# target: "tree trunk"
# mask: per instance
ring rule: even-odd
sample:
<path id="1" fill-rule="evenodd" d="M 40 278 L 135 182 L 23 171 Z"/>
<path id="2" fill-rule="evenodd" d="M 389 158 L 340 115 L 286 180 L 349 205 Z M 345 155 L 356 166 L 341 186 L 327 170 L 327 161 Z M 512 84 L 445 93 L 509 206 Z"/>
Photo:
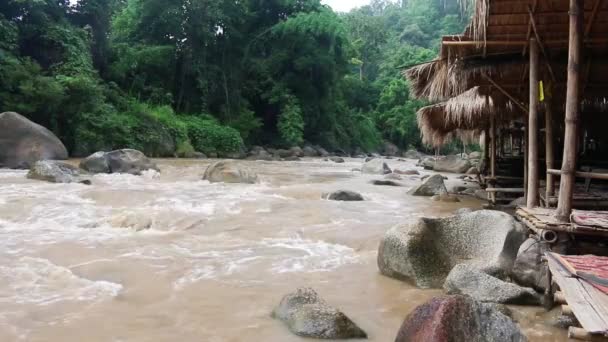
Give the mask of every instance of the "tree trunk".
<path id="1" fill-rule="evenodd" d="M 530 56 L 529 73 L 530 71 L 529 81 L 530 85 L 529 100 L 528 135 L 528 177 L 527 208 L 533 208 L 539 205 L 539 179 L 538 166 L 539 162 L 538 139 L 538 121 L 539 87 L 539 53 L 538 42 L 534 39 L 530 39 Z"/>
<path id="2" fill-rule="evenodd" d="M 577 139 L 578 124 L 580 107 L 580 79 L 581 75 L 580 70 L 582 44 L 583 40 L 584 6 L 584 0 L 570 0 L 570 11 L 569 52 L 565 123 L 565 132 L 563 162 L 562 166 L 558 207 L 556 213 L 556 218 L 564 222 L 567 222 L 571 213 L 575 182 Z"/>

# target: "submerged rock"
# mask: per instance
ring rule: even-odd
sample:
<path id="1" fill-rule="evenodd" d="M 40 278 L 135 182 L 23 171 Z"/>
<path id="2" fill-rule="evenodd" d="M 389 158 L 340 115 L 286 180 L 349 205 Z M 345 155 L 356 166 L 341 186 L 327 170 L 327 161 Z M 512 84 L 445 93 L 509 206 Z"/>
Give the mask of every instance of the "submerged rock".
<path id="1" fill-rule="evenodd" d="M 415 170 L 394 170 L 394 173 L 402 175 L 420 175 L 419 171 Z"/>
<path id="2" fill-rule="evenodd" d="M 364 163 L 362 167 L 362 173 L 369 174 L 383 175 L 392 173 L 392 170 L 390 168 L 382 159 L 373 159 Z"/>
<path id="3" fill-rule="evenodd" d="M 395 173 L 390 173 L 392 174 L 387 174 L 384 178 L 388 180 L 402 180 L 402 178 L 399 174 Z"/>
<path id="4" fill-rule="evenodd" d="M 467 172 L 471 168 L 471 164 L 469 161 L 458 156 L 451 155 L 441 159 L 437 160 L 434 164 L 433 170 L 440 172 L 463 173 Z"/>
<path id="5" fill-rule="evenodd" d="M 447 193 L 442 193 L 432 197 L 431 200 L 439 202 L 454 203 L 460 202 L 460 199 L 457 197 L 453 195 L 451 195 Z"/>
<path id="6" fill-rule="evenodd" d="M 253 172 L 245 166 L 234 161 L 225 160 L 223 161 L 219 161 L 212 164 L 207 168 L 204 174 L 203 179 L 213 183 L 242 183 L 251 184 L 256 183 L 258 178 L 256 173 Z"/>
<path id="7" fill-rule="evenodd" d="M 423 183 L 416 187 L 411 190 L 407 193 L 413 196 L 433 196 L 448 193 L 445 185 L 443 176 L 439 175 L 440 174 L 435 174 L 425 179 Z"/>
<path id="8" fill-rule="evenodd" d="M 343 163 L 346 161 L 341 157 L 330 157 L 329 160 L 334 162 L 335 163 Z"/>
<path id="9" fill-rule="evenodd" d="M 399 187 L 403 186 L 402 184 L 391 180 L 374 180 L 370 182 L 372 185 L 381 186 L 386 186 Z"/>
<path id="10" fill-rule="evenodd" d="M 465 264 L 459 264 L 454 267 L 449 274 L 443 286 L 444 290 L 449 294 L 458 294 L 467 295 L 478 301 L 505 304 L 528 305 L 541 305 L 541 296 L 532 289 L 519 286 L 515 284 L 504 281 L 482 272 L 473 266 Z"/>
<path id="11" fill-rule="evenodd" d="M 399 225 L 389 230 L 381 241 L 378 254 L 378 266 L 382 274 L 395 278 L 410 281 L 423 288 L 440 288 L 453 267 L 462 263 L 470 264 L 487 273 L 502 278 L 506 277 L 511 271 L 518 249 L 526 238 L 526 230 L 510 215 L 496 211 L 483 210 L 461 215 L 443 218 L 422 218 L 416 222 Z"/>
<path id="12" fill-rule="evenodd" d="M 141 152 L 133 149 L 122 149 L 109 152 L 97 152 L 81 161 L 80 166 L 83 170 L 93 173 L 124 173 L 136 175 L 140 175 L 145 171 L 150 170 L 161 171 L 155 163 L 154 163 Z"/>
<path id="13" fill-rule="evenodd" d="M 362 201 L 364 200 L 363 196 L 358 193 L 351 191 L 343 190 L 340 190 L 330 193 L 323 194 L 322 197 L 324 199 L 338 201 Z"/>
<path id="14" fill-rule="evenodd" d="M 39 161 L 35 163 L 27 174 L 27 178 L 55 183 L 80 183 L 90 185 L 91 181 L 88 179 L 83 178 L 79 168 L 65 162 L 59 161 L 43 160 L 45 161 Z"/>
<path id="15" fill-rule="evenodd" d="M 286 295 L 272 313 L 273 317 L 282 321 L 286 324 L 290 331 L 298 336 L 321 339 L 342 339 L 367 338 L 367 334 L 342 312 L 330 306 L 322 299 L 318 295 L 313 289 L 307 288 L 302 288 L 293 293 Z"/>
<path id="16" fill-rule="evenodd" d="M 499 342 L 507 341 L 514 342 L 524 342 L 528 340 L 514 321 L 497 309 L 495 305 L 480 303 L 466 296 L 445 296 L 434 298 L 417 308 L 407 316 L 398 333 L 395 342 Z"/>
<path id="17" fill-rule="evenodd" d="M 61 141 L 50 131 L 42 126 L 35 123 L 15 112 L 5 112 L 0 114 L 0 167 L 20 169 L 27 169 L 32 167 L 37 161 L 44 160 L 64 160 L 68 158 L 68 154 L 67 150 Z"/>

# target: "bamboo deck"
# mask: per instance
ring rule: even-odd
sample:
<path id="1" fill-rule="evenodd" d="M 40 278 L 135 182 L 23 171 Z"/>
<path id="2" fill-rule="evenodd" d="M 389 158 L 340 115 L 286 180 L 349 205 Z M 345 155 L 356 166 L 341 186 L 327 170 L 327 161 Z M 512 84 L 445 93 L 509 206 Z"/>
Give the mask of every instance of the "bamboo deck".
<path id="1" fill-rule="evenodd" d="M 601 236 L 608 237 L 608 225 L 602 226 L 595 226 L 583 225 L 567 222 L 561 222 L 556 219 L 554 214 L 555 210 L 548 208 L 532 208 L 532 209 L 520 207 L 516 211 L 516 216 L 529 228 L 535 231 L 541 230 L 549 230 L 557 232 L 563 232 L 573 234 Z"/>
<path id="2" fill-rule="evenodd" d="M 608 336 L 608 296 L 589 283 L 577 277 L 563 267 L 556 259 L 552 253 L 547 253 L 547 260 L 550 271 L 554 281 L 559 287 L 562 295 L 567 305 L 567 311 L 571 311 L 574 316 L 578 319 L 585 332 L 599 338 L 604 338 Z M 570 332 L 575 331 L 578 329 L 574 328 Z M 590 340 L 593 338 L 585 338 L 585 340 Z"/>

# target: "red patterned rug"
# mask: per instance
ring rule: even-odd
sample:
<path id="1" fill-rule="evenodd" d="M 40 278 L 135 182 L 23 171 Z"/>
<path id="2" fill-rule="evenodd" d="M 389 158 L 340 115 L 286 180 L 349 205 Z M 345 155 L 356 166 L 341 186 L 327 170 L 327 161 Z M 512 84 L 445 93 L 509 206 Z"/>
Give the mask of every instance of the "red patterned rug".
<path id="1" fill-rule="evenodd" d="M 604 293 L 608 295 L 608 257 L 603 257 L 592 255 L 583 255 L 579 256 L 571 255 L 562 255 L 554 253 L 550 253 L 551 258 L 552 257 L 558 262 L 571 274 L 586 281 Z"/>

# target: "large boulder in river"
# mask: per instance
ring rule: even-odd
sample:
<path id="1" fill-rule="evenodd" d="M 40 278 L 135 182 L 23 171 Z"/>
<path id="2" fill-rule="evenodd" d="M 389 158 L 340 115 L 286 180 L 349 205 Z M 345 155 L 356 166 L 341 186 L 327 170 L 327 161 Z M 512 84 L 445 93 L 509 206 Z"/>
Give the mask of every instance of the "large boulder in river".
<path id="1" fill-rule="evenodd" d="M 416 150 L 412 149 L 403 153 L 403 157 L 409 159 L 420 159 L 425 156 L 424 155 Z"/>
<path id="2" fill-rule="evenodd" d="M 513 267 L 511 276 L 513 280 L 522 285 L 531 287 L 541 291 L 544 291 L 546 287 L 547 270 L 542 260 L 543 257 L 549 250 L 547 243 L 539 241 L 537 238 L 529 238 L 521 245 L 515 262 Z"/>
<path id="3" fill-rule="evenodd" d="M 443 287 L 447 294 L 458 294 L 467 295 L 478 301 L 505 304 L 528 305 L 541 305 L 541 296 L 532 289 L 519 286 L 499 279 L 481 271 L 474 266 L 467 264 L 459 264 L 454 267 L 447 277 Z"/>
<path id="4" fill-rule="evenodd" d="M 144 171 L 151 170 L 160 171 L 157 165 L 154 163 L 141 152 L 133 149 L 122 149 L 109 152 L 97 152 L 81 161 L 80 166 L 83 170 L 93 173 L 124 173 L 136 175 L 141 175 Z"/>
<path id="5" fill-rule="evenodd" d="M 394 342 L 503 342 L 524 342 L 528 340 L 515 322 L 498 309 L 496 305 L 480 303 L 467 296 L 446 296 L 434 298 L 413 310 L 407 317 L 401 327 Z"/>
<path id="6" fill-rule="evenodd" d="M 304 337 L 322 339 L 342 339 L 367 338 L 367 334 L 342 312 L 330 306 L 322 299 L 318 295 L 313 289 L 305 288 L 285 296 L 274 310 L 271 316 L 284 322 L 292 333 Z"/>
<path id="7" fill-rule="evenodd" d="M 243 165 L 234 161 L 229 161 L 225 160 L 223 161 L 219 161 L 212 164 L 207 168 L 204 174 L 203 179 L 213 183 L 241 183 L 252 184 L 257 182 L 257 174 L 252 171 Z"/>
<path id="8" fill-rule="evenodd" d="M 5 112 L 0 114 L 0 167 L 26 169 L 32 167 L 38 160 L 64 160 L 68 158 L 68 153 L 62 142 L 49 130 L 41 126 L 14 112 Z"/>
<path id="9" fill-rule="evenodd" d="M 407 193 L 413 196 L 433 196 L 448 193 L 445 185 L 443 175 L 435 174 L 425 179 L 422 184 L 412 189 Z"/>
<path id="10" fill-rule="evenodd" d="M 362 201 L 364 200 L 363 196 L 358 193 L 351 191 L 343 190 L 339 190 L 331 193 L 327 193 L 322 195 L 323 200 L 324 199 L 336 201 Z"/>
<path id="11" fill-rule="evenodd" d="M 511 271 L 519 248 L 526 238 L 526 230 L 510 215 L 496 211 L 482 210 L 474 212 L 445 218 L 422 218 L 414 222 L 395 226 L 386 233 L 380 244 L 378 255 L 378 265 L 381 273 L 394 278 L 410 281 L 423 288 L 440 288 L 453 267 L 462 263 L 470 264 L 487 273 L 504 279 Z"/>
<path id="12" fill-rule="evenodd" d="M 74 183 L 91 184 L 90 180 L 83 178 L 79 168 L 65 162 L 59 161 L 43 160 L 35 163 L 27 174 L 27 178 L 55 183 Z"/>
<path id="13" fill-rule="evenodd" d="M 392 173 L 392 170 L 390 168 L 383 160 L 379 159 L 371 159 L 363 164 L 362 169 L 362 173 L 368 174 L 383 175 Z"/>
<path id="14" fill-rule="evenodd" d="M 440 158 L 439 160 L 435 161 L 433 169 L 438 172 L 465 173 L 472 167 L 470 161 L 464 159 L 457 155 L 451 155 L 444 158 Z"/>

